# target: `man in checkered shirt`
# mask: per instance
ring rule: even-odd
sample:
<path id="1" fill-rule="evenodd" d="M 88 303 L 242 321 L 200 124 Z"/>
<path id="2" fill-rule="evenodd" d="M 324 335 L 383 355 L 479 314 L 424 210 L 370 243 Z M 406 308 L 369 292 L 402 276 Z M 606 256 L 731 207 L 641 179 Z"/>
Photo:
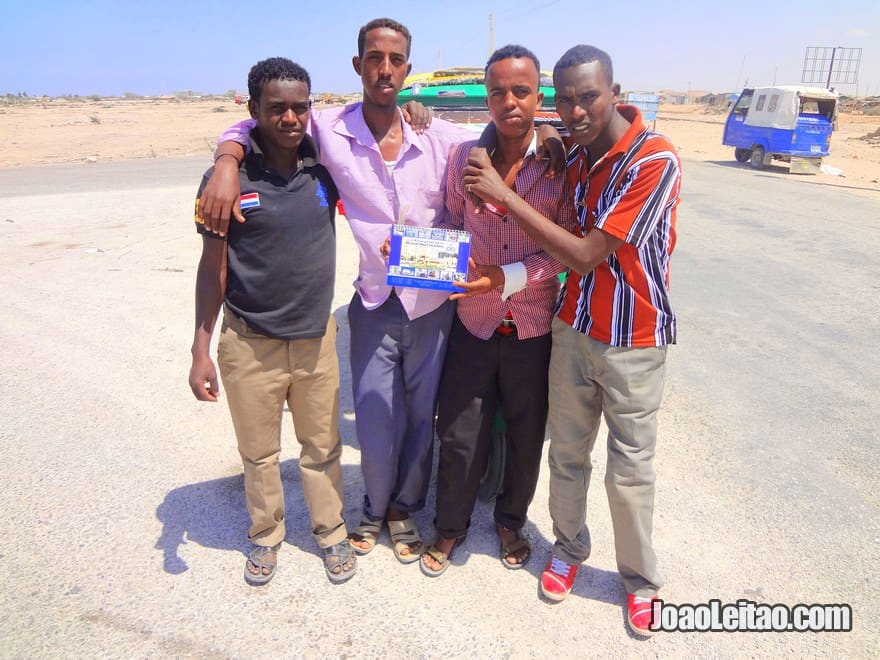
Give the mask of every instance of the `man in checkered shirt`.
<path id="1" fill-rule="evenodd" d="M 437 576 L 447 570 L 452 553 L 467 533 L 481 477 L 486 468 L 496 412 L 500 405 L 507 425 L 507 452 L 502 490 L 496 498 L 494 516 L 499 537 L 499 559 L 507 569 L 521 569 L 532 553 L 522 531 L 538 479 L 547 414 L 548 367 L 551 347 L 551 321 L 559 287 L 560 262 L 547 254 L 515 223 L 504 208 L 490 204 L 475 206 L 480 201 L 462 186 L 461 175 L 475 141 L 461 144 L 449 159 L 444 227 L 471 231 L 471 273 L 463 292 L 450 297 L 458 300 L 457 314 L 453 323 L 439 392 L 437 433 L 441 443 L 438 469 L 435 525 L 439 536 L 422 557 L 421 568 L 428 576 Z M 569 232 L 575 227 L 575 212 L 566 195 L 564 177 L 547 177 L 547 163 L 536 155 L 534 116 L 544 96 L 539 91 L 540 66 L 534 54 L 520 46 L 506 46 L 492 54 L 485 69 L 489 111 L 496 130 L 497 143 L 490 156 L 498 181 Z"/>

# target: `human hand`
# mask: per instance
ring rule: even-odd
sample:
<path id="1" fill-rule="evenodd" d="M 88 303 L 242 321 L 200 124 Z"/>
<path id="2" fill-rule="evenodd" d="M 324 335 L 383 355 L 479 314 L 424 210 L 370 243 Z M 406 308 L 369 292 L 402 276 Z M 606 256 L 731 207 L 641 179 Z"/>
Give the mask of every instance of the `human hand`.
<path id="1" fill-rule="evenodd" d="M 485 148 L 479 147 L 472 147 L 467 160 L 467 164 L 462 173 L 462 180 L 466 193 L 475 195 L 485 202 L 498 206 L 504 206 L 504 198 L 513 191 L 507 186 L 493 166 L 490 158 Z"/>
<path id="2" fill-rule="evenodd" d="M 228 230 L 231 214 L 238 222 L 243 223 L 245 219 L 240 210 L 240 189 L 238 164 L 236 158 L 226 157 L 215 161 L 214 170 L 200 196 L 197 211 L 197 215 L 204 224 L 206 229 L 221 236 L 225 236 Z"/>
<path id="3" fill-rule="evenodd" d="M 455 300 L 482 295 L 496 288 L 503 287 L 505 282 L 504 271 L 498 265 L 487 265 L 475 263 L 473 259 L 469 257 L 469 270 L 479 274 L 476 278 L 463 283 L 455 283 L 457 287 L 465 290 L 451 294 L 448 300 Z"/>
<path id="4" fill-rule="evenodd" d="M 542 124 L 537 127 L 536 133 L 537 137 L 536 141 L 538 146 L 536 150 L 539 158 L 549 160 L 549 164 L 545 173 L 545 177 L 552 178 L 563 172 L 565 167 L 566 155 L 562 138 L 557 129 L 552 124 Z"/>
<path id="5" fill-rule="evenodd" d="M 216 402 L 219 396 L 219 387 L 217 374 L 215 366 L 213 362 L 208 355 L 194 355 L 189 376 L 189 385 L 196 399 L 201 401 Z"/>
<path id="6" fill-rule="evenodd" d="M 390 254 L 390 234 L 385 240 L 381 246 L 380 245 L 379 251 L 384 260 L 387 262 Z"/>
<path id="7" fill-rule="evenodd" d="M 401 106 L 404 120 L 408 123 L 417 134 L 421 134 L 430 127 L 433 116 L 433 110 L 419 102 L 414 100 L 410 100 Z"/>
<path id="8" fill-rule="evenodd" d="M 497 145 L 497 128 L 493 121 L 489 121 L 483 130 L 475 146 L 484 148 L 490 153 L 494 150 Z M 475 208 L 475 212 L 479 214 L 483 211 L 484 205 L 483 200 L 474 194 L 467 192 L 466 196 L 473 204 Z"/>

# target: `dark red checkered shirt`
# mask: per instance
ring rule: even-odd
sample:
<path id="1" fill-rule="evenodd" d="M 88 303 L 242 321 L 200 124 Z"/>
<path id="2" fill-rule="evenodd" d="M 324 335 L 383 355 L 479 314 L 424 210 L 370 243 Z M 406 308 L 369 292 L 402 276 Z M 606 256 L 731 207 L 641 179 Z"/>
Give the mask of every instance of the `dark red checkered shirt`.
<path id="1" fill-rule="evenodd" d="M 471 256 L 476 263 L 498 266 L 522 262 L 526 268 L 527 280 L 526 287 L 502 301 L 502 288 L 497 288 L 485 294 L 458 300 L 457 313 L 464 326 L 476 337 L 489 339 L 507 312 L 511 312 L 520 340 L 549 334 L 559 288 L 558 274 L 566 269 L 561 263 L 544 252 L 518 225 L 511 217 L 485 208 L 478 215 L 472 202 L 467 198 L 461 180 L 469 151 L 477 142 L 471 141 L 458 145 L 449 161 L 447 176 L 445 216 L 439 226 L 466 230 L 472 234 Z M 547 163 L 537 158 L 533 142 L 515 178 L 515 187 L 518 195 L 545 217 L 571 232 L 576 227 L 576 215 L 566 177 L 544 178 Z"/>

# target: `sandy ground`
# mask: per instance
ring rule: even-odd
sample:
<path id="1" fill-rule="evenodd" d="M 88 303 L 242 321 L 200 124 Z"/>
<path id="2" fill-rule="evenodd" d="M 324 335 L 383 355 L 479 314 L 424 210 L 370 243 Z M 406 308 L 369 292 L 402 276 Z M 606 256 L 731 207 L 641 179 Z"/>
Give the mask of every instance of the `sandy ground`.
<path id="1" fill-rule="evenodd" d="M 277 578 L 265 589 L 248 588 L 241 578 L 246 543 L 240 462 L 226 405 L 199 404 L 186 387 L 192 329 L 192 291 L 200 244 L 190 221 L 194 191 L 217 132 L 245 112 L 231 103 L 173 104 L 96 104 L 0 113 L 6 167 L 0 170 L 0 346 L 0 560 L 0 657 L 455 657 L 878 657 L 880 641 L 875 612 L 879 597 L 880 503 L 876 470 L 880 359 L 873 349 L 880 326 L 880 238 L 876 148 L 840 139 L 854 150 L 849 161 L 828 159 L 848 176 L 793 177 L 777 166 L 759 174 L 737 164 L 720 142 L 720 118 L 694 109 L 665 109 L 656 127 L 670 135 L 683 154 L 686 181 L 673 266 L 673 299 L 681 319 L 679 344 L 671 351 L 657 457 L 658 489 L 654 537 L 670 602 L 852 603 L 855 619 L 852 633 L 661 634 L 646 642 L 627 634 L 604 489 L 604 449 L 598 441 L 588 513 L 595 549 L 567 602 L 554 606 L 537 595 L 537 579 L 552 542 L 546 459 L 526 530 L 536 555 L 525 571 L 509 572 L 500 567 L 488 503 L 478 504 L 470 537 L 447 575 L 433 581 L 394 560 L 386 533 L 350 583 L 336 588 L 327 581 L 308 530 L 290 421 L 285 418 L 283 460 L 289 528 Z M 345 224 L 341 225 L 334 312 L 340 325 L 341 421 L 347 521 L 356 522 L 363 488 L 351 404 L 346 309 L 356 268 L 356 250 Z M 874 130 L 877 119 L 851 118 L 837 135 L 858 137 Z M 426 536 L 432 534 L 432 498 L 417 519 Z"/>
<path id="2" fill-rule="evenodd" d="M 246 107 L 237 105 L 228 99 L 193 101 L 157 100 L 68 101 L 62 99 L 20 106 L 0 106 L 0 139 L 7 148 L 0 153 L 0 167 L 76 162 L 102 162 L 110 160 L 203 154 L 210 154 L 222 129 L 247 115 Z M 823 163 L 843 171 L 844 176 L 816 175 L 817 182 L 880 192 L 880 140 L 866 141 L 864 137 L 880 129 L 880 116 L 840 115 L 839 130 L 832 137 L 832 153 Z M 655 127 L 671 139 L 683 157 L 703 161 L 733 161 L 733 149 L 720 144 L 725 115 L 704 106 L 666 106 L 661 107 Z M 785 171 L 780 163 L 772 169 Z"/>

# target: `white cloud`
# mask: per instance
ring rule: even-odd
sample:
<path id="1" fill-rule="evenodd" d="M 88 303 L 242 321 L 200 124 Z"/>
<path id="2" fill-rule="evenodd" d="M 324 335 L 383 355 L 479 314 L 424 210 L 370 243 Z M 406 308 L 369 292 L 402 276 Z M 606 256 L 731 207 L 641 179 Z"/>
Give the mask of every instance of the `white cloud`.
<path id="1" fill-rule="evenodd" d="M 868 32 L 863 28 L 854 28 L 847 31 L 847 36 L 850 37 L 860 38 L 864 38 L 868 36 Z"/>

